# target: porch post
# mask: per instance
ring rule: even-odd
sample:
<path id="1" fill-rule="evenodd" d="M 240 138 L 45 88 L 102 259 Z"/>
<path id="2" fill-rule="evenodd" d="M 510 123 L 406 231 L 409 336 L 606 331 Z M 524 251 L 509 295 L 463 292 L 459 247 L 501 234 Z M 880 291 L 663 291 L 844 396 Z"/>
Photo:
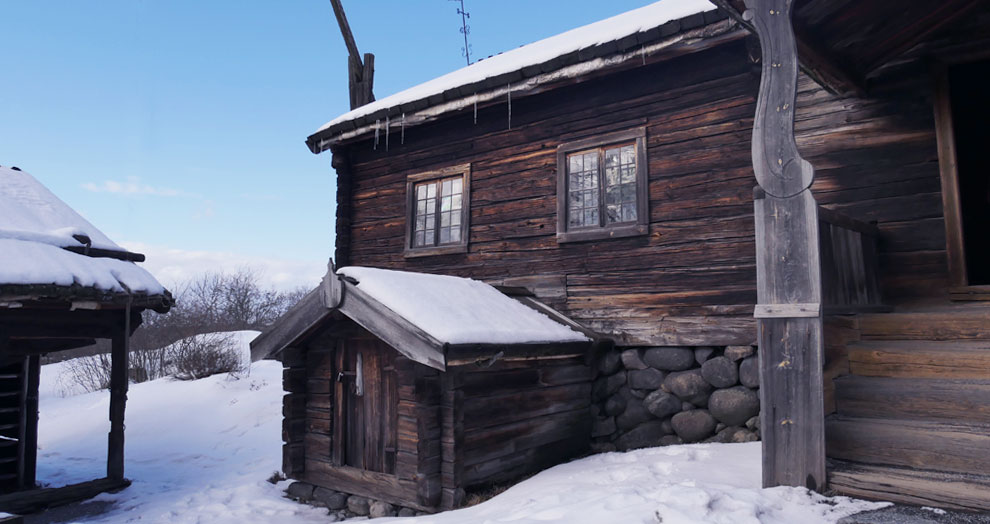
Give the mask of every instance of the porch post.
<path id="1" fill-rule="evenodd" d="M 111 354 L 110 403 L 109 415 L 111 426 L 108 438 L 107 478 L 114 480 L 124 480 L 124 417 L 128 386 L 128 367 L 130 327 L 130 306 L 124 312 L 124 319 L 112 339 Z"/>
<path id="2" fill-rule="evenodd" d="M 758 302 L 754 314 L 758 320 L 761 388 L 761 419 L 764 487 L 784 485 L 820 490 L 825 488 L 825 449 L 822 369 L 823 336 L 817 204 L 810 190 L 814 177 L 814 168 L 798 154 L 793 131 L 798 67 L 796 44 L 790 17 L 793 0 L 745 0 L 747 9 L 743 16 L 755 26 L 762 48 L 762 74 L 752 142 L 752 156 L 755 174 L 759 185 L 755 190 L 755 207 Z"/>

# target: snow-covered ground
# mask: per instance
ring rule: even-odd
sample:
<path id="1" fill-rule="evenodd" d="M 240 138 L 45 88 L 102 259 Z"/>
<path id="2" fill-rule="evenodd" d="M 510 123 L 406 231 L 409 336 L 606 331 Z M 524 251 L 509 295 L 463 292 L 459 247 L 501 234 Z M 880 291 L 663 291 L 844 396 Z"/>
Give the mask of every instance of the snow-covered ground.
<path id="1" fill-rule="evenodd" d="M 159 380 L 131 385 L 127 409 L 127 475 L 134 484 L 120 493 L 102 495 L 96 499 L 113 503 L 106 512 L 79 522 L 260 523 L 327 523 L 326 512 L 281 498 L 286 482 L 275 485 L 265 482 L 281 464 L 281 366 L 275 362 L 257 362 L 246 373 L 235 376 L 221 375 L 194 381 Z M 436 524 L 489 523 L 733 523 L 825 523 L 878 505 L 844 498 L 828 499 L 797 488 L 760 489 L 760 443 L 690 445 L 597 455 L 549 469 L 472 508 L 412 519 L 380 519 L 382 523 Z M 109 396 L 106 391 L 61 397 L 49 388 L 41 401 L 39 479 L 54 486 L 104 476 Z M 58 368 L 43 367 L 43 382 L 56 379 Z"/>

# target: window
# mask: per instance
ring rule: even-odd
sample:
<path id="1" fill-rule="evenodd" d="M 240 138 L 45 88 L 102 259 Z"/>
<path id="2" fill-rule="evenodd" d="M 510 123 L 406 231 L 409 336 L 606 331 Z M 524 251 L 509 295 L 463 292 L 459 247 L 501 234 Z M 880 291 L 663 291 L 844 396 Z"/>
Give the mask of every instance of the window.
<path id="1" fill-rule="evenodd" d="M 649 219 L 647 185 L 647 169 L 645 147 L 645 127 L 580 141 L 567 143 L 558 146 L 558 242 L 564 242 L 624 237 L 647 234 Z"/>
<path id="2" fill-rule="evenodd" d="M 405 255 L 411 257 L 467 252 L 470 187 L 470 165 L 467 164 L 409 176 L 407 180 L 408 209 L 407 218 Z"/>

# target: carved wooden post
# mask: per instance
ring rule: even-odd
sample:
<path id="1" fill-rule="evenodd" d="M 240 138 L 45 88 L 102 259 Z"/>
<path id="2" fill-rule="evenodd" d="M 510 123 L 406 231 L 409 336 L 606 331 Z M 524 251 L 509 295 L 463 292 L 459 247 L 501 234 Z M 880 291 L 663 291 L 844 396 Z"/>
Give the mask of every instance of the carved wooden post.
<path id="1" fill-rule="evenodd" d="M 822 345 L 821 286 L 817 207 L 810 190 L 814 175 L 813 167 L 798 154 L 793 131 L 798 65 L 796 46 L 790 15 L 793 0 L 745 0 L 747 11 L 742 16 L 755 26 L 762 48 L 762 75 L 752 143 L 753 164 L 759 186 L 755 191 L 758 297 L 755 313 L 759 328 L 761 396 L 761 423 L 763 446 L 763 486 L 770 487 L 779 485 L 800 486 L 819 491 L 825 487 L 825 452 L 822 377 Z"/>

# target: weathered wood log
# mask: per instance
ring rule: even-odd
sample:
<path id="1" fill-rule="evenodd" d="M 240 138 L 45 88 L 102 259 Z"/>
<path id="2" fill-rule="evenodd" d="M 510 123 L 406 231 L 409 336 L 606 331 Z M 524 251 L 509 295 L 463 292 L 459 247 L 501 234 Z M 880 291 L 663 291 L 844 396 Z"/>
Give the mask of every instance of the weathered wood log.
<path id="1" fill-rule="evenodd" d="M 14 513 L 33 513 L 48 508 L 71 503 L 91 498 L 101 493 L 118 491 L 129 486 L 131 482 L 125 479 L 117 479 L 103 478 L 56 488 L 49 488 L 21 491 L 0 496 L 0 511 Z"/>
<path id="2" fill-rule="evenodd" d="M 747 10 L 743 16 L 755 26 L 762 48 L 762 75 L 752 142 L 753 167 L 760 187 L 755 192 L 757 263 L 758 318 L 763 314 L 759 321 L 760 381 L 764 487 L 788 485 L 820 490 L 825 486 L 825 453 L 821 307 L 822 303 L 817 205 L 809 189 L 814 179 L 814 168 L 798 154 L 794 133 L 794 121 L 798 64 L 796 44 L 791 21 L 792 0 L 746 0 Z M 770 308 L 780 308 L 780 314 L 768 315 Z"/>
<path id="3" fill-rule="evenodd" d="M 108 441 L 107 478 L 116 481 L 122 481 L 124 477 L 124 419 L 128 387 L 128 370 L 130 327 L 130 308 L 127 308 L 118 331 L 111 340 L 110 406 L 109 420 L 111 424 Z"/>

